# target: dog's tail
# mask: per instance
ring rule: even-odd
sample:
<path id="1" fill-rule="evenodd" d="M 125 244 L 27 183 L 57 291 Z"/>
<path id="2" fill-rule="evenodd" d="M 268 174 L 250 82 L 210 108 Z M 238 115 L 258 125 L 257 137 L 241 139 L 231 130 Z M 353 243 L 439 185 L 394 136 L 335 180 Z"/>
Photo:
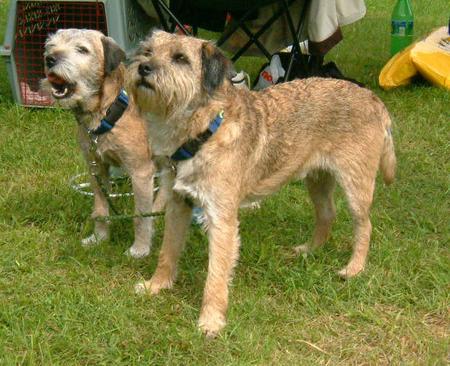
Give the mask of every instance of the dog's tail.
<path id="1" fill-rule="evenodd" d="M 383 119 L 384 119 L 383 124 L 385 128 L 385 136 L 383 148 L 380 161 L 380 167 L 383 177 L 385 184 L 389 185 L 394 181 L 396 168 L 396 157 L 394 148 L 394 144 L 392 134 L 392 126 L 390 117 L 387 111 L 385 109 Z"/>

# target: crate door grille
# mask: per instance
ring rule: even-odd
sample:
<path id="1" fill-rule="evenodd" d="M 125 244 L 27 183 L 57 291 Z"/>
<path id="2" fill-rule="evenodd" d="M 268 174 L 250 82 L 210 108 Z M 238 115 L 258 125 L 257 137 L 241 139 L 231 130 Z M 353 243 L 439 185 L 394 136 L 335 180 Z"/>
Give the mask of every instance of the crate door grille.
<path id="1" fill-rule="evenodd" d="M 17 7 L 14 54 L 17 76 L 23 105 L 34 106 L 46 106 L 51 105 L 50 97 L 40 92 L 39 83 L 45 77 L 43 55 L 45 42 L 49 34 L 63 28 L 75 28 L 96 29 L 108 35 L 104 3 L 97 1 L 88 2 L 84 1 L 17 1 Z"/>

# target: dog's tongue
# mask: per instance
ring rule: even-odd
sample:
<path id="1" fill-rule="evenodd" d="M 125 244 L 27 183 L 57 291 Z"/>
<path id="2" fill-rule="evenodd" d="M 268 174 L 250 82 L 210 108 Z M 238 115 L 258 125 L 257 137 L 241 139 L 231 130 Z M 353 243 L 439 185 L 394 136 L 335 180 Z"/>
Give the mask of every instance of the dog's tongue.
<path id="1" fill-rule="evenodd" d="M 52 83 L 53 84 L 59 85 L 63 85 L 66 84 L 66 81 L 62 78 L 56 75 L 57 74 L 50 73 L 47 77 L 48 81 Z"/>

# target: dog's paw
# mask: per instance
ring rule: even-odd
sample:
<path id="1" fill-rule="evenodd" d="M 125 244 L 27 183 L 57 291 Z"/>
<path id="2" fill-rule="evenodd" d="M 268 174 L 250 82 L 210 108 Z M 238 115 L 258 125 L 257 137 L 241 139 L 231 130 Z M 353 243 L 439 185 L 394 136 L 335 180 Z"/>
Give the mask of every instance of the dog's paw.
<path id="1" fill-rule="evenodd" d="M 153 278 L 148 281 L 145 281 L 137 283 L 134 288 L 135 289 L 135 293 L 140 295 L 145 294 L 156 295 L 163 289 L 168 289 L 172 288 L 173 284 L 173 281 L 159 281 Z"/>
<path id="2" fill-rule="evenodd" d="M 138 246 L 134 244 L 134 245 L 129 248 L 125 253 L 125 255 L 138 259 L 143 258 L 149 255 L 150 251 L 150 247 L 148 246 L 142 247 L 144 246 Z"/>
<path id="3" fill-rule="evenodd" d="M 99 244 L 102 242 L 107 240 L 107 236 L 105 237 L 99 236 L 95 234 L 91 234 L 91 235 L 81 240 L 81 242 L 82 246 L 87 247 L 94 246 Z"/>
<path id="4" fill-rule="evenodd" d="M 349 279 L 355 276 L 364 270 L 364 266 L 348 265 L 336 273 L 343 279 Z"/>
<path id="5" fill-rule="evenodd" d="M 302 244 L 304 245 L 300 245 L 293 248 L 294 252 L 296 255 L 302 255 L 300 254 L 306 255 L 310 253 L 311 252 L 311 248 L 310 248 L 309 244 Z"/>
<path id="6" fill-rule="evenodd" d="M 240 208 L 247 209 L 260 209 L 261 207 L 261 205 L 259 201 L 254 201 L 252 202 L 245 202 L 240 205 Z"/>
<path id="7" fill-rule="evenodd" d="M 145 284 L 145 282 L 138 282 L 134 287 L 134 292 L 139 295 L 143 295 L 147 293 L 147 288 Z"/>
<path id="8" fill-rule="evenodd" d="M 215 338 L 219 333 L 226 325 L 226 320 L 225 316 L 218 312 L 208 312 L 202 311 L 198 323 L 199 328 L 206 337 L 211 338 Z"/>

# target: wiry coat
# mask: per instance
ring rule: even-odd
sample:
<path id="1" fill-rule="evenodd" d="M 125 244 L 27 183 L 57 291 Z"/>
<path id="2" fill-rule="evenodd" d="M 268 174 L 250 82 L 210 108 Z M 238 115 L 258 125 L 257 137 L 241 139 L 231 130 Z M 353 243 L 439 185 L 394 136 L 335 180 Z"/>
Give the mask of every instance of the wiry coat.
<path id="1" fill-rule="evenodd" d="M 335 214 L 333 192 L 336 181 L 341 185 L 347 197 L 355 225 L 355 241 L 352 259 L 338 274 L 346 278 L 351 277 L 363 270 L 368 250 L 371 230 L 369 215 L 377 171 L 380 165 L 386 184 L 394 179 L 395 157 L 391 132 L 391 121 L 384 105 L 372 92 L 346 81 L 314 78 L 289 82 L 258 92 L 234 89 L 227 78 L 230 70 L 229 61 L 210 43 L 197 39 L 156 32 L 144 42 L 134 62 L 129 69 L 129 85 L 140 109 L 145 113 L 155 154 L 170 156 L 180 145 L 202 133 L 220 111 L 224 111 L 224 121 L 217 131 L 201 148 L 193 158 L 176 164 L 172 194 L 167 207 L 165 233 L 158 266 L 151 280 L 137 286 L 137 291 L 148 290 L 153 293 L 172 286 L 176 273 L 176 263 L 182 249 L 189 221 L 190 209 L 183 198 L 187 196 L 205 209 L 209 241 L 209 266 L 199 324 L 202 330 L 209 335 L 214 335 L 224 326 L 228 299 L 228 284 L 239 253 L 238 208 L 243 201 L 258 199 L 275 191 L 291 180 L 304 178 L 316 211 L 316 225 L 311 243 L 297 247 L 297 251 L 308 251 L 324 243 L 328 237 Z"/>
<path id="2" fill-rule="evenodd" d="M 91 175 L 96 175 L 104 187 L 109 187 L 108 169 L 110 165 L 121 166 L 131 178 L 135 202 L 135 213 L 149 213 L 152 209 L 154 164 L 151 160 L 151 152 L 149 146 L 146 126 L 142 118 L 138 113 L 132 100 L 112 130 L 98 137 L 95 151 L 91 151 L 92 142 L 87 131 L 97 128 L 108 109 L 115 100 L 124 84 L 125 67 L 121 63 L 126 55 L 113 40 L 100 32 L 92 30 L 66 29 L 57 32 L 47 40 L 45 49 L 46 77 L 42 82 L 42 88 L 55 98 L 61 106 L 71 109 L 78 122 L 78 135 L 81 148 L 90 169 Z M 134 219 L 135 233 L 134 243 L 127 253 L 135 257 L 141 257 L 149 254 L 152 234 L 152 221 L 148 216 Z M 98 180 L 91 176 L 91 184 L 94 194 L 94 209 L 92 215 L 94 219 L 109 215 L 109 205 L 104 193 L 99 184 Z M 95 221 L 94 233 L 81 241 L 85 245 L 95 244 L 109 237 L 109 222 Z M 160 206 L 164 203 L 160 201 Z"/>

